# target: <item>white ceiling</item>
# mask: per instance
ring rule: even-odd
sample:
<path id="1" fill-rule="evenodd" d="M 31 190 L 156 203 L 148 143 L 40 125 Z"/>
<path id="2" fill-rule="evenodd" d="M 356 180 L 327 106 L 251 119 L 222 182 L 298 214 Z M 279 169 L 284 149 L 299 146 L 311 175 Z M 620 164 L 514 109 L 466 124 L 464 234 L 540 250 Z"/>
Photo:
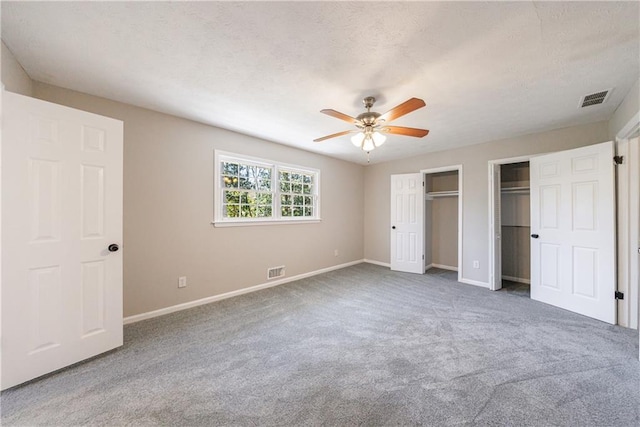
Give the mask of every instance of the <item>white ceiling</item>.
<path id="1" fill-rule="evenodd" d="M 609 118 L 639 76 L 639 2 L 378 2 L 103 2 L 2 2 L 2 38 L 32 79 L 144 107 L 358 163 L 366 163 L 366 155 L 351 144 L 347 135 L 318 144 L 312 139 L 351 128 L 349 124 L 318 112 L 327 107 L 355 116 L 363 111 L 361 99 L 370 94 L 379 99 L 373 110 L 382 113 L 411 97 L 423 98 L 428 106 L 399 119 L 392 124 L 430 129 L 431 133 L 423 139 L 391 135 L 385 145 L 370 154 L 373 163 Z M 578 109 L 580 96 L 613 87 L 613 91 L 606 104 Z"/>

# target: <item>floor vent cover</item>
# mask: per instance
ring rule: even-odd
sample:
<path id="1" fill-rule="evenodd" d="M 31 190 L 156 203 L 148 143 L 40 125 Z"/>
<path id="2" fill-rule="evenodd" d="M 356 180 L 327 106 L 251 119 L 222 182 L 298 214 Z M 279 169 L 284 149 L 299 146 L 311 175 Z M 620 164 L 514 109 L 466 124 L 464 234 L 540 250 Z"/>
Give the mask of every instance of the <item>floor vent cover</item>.
<path id="1" fill-rule="evenodd" d="M 273 279 L 285 276 L 285 266 L 279 266 L 277 267 L 273 267 L 268 269 L 267 280 Z"/>
<path id="2" fill-rule="evenodd" d="M 601 104 L 606 101 L 612 89 L 608 89 L 603 91 L 583 96 L 580 101 L 580 107 L 583 108 L 588 106 Z"/>

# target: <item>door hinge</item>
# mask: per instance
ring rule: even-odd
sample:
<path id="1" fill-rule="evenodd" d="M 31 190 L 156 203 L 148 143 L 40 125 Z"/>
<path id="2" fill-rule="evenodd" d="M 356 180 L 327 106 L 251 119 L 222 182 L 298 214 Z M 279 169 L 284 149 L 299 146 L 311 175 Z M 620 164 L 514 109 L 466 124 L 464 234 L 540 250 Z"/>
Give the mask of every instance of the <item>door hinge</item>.
<path id="1" fill-rule="evenodd" d="M 624 298 L 624 293 L 619 291 L 615 291 L 615 299 L 618 300 L 623 300 Z"/>
<path id="2" fill-rule="evenodd" d="M 624 156 L 614 156 L 613 159 L 616 165 L 618 165 L 623 164 Z"/>
<path id="3" fill-rule="evenodd" d="M 422 184 L 423 188 L 425 186 L 425 182 L 423 180 Z"/>
<path id="4" fill-rule="evenodd" d="M 425 258 L 423 253 L 422 258 L 423 261 Z"/>

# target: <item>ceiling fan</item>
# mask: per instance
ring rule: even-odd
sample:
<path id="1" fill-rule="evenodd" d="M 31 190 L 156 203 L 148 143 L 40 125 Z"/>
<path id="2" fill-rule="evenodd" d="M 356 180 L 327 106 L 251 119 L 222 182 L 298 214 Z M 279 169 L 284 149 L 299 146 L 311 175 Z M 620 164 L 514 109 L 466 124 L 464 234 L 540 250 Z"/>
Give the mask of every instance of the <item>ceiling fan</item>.
<path id="1" fill-rule="evenodd" d="M 422 99 L 412 98 L 382 114 L 370 110 L 376 101 L 374 97 L 370 96 L 363 99 L 364 106 L 368 110 L 354 118 L 350 116 L 332 109 L 324 109 L 320 112 L 355 125 L 357 129 L 340 132 L 322 137 L 314 140 L 314 142 L 321 142 L 328 139 L 345 135 L 352 133 L 357 133 L 351 137 L 352 143 L 357 147 L 368 153 L 383 144 L 386 140 L 386 134 L 394 134 L 421 138 L 427 135 L 430 131 L 423 129 L 394 126 L 387 126 L 386 123 L 412 112 L 427 105 Z"/>

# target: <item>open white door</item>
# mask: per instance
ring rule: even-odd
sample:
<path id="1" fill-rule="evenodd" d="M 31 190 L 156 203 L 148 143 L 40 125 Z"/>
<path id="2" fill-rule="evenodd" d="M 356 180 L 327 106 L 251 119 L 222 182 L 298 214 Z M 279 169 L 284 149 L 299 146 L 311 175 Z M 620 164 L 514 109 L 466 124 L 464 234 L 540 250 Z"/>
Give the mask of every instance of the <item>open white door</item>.
<path id="1" fill-rule="evenodd" d="M 531 298 L 613 324 L 616 324 L 615 227 L 615 191 L 613 158 L 614 154 L 612 141 L 571 150 L 531 158 Z"/>
<path id="2" fill-rule="evenodd" d="M 123 341 L 122 290 L 122 251 L 115 245 L 122 245 L 122 189 L 123 123 L 119 121 L 4 91 L 2 110 L 2 368 L 1 388 L 5 389 L 122 345 Z"/>
<path id="3" fill-rule="evenodd" d="M 491 249 L 493 256 L 493 261 L 491 266 L 490 279 L 490 290 L 498 290 L 502 289 L 502 235 L 501 212 L 501 164 L 490 164 L 490 184 L 493 188 L 490 192 L 492 200 L 491 201 L 493 208 L 490 212 L 491 221 L 490 228 Z"/>
<path id="4" fill-rule="evenodd" d="M 391 258 L 391 269 L 397 271 L 424 274 L 424 208 L 425 198 L 422 173 L 391 175 L 391 244 L 390 248 Z"/>

